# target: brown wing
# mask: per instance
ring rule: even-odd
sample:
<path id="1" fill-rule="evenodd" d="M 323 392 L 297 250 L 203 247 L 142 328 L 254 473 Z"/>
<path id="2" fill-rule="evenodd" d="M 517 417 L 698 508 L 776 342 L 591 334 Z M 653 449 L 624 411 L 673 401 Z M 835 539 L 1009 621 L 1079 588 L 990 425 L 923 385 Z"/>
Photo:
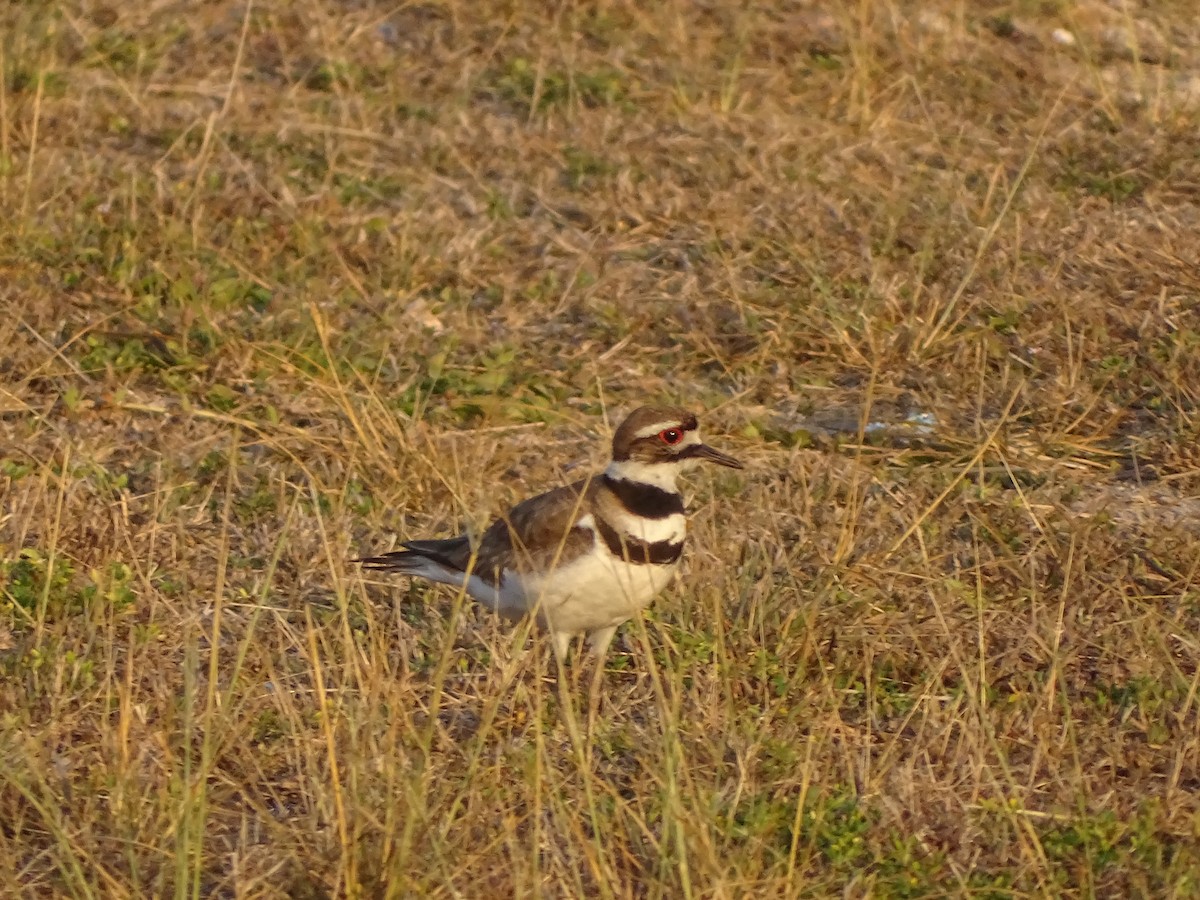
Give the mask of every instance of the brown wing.
<path id="1" fill-rule="evenodd" d="M 484 578 L 495 583 L 499 577 L 499 570 L 507 567 L 519 570 L 541 569 L 567 562 L 590 549 L 594 541 L 594 531 L 576 526 L 578 520 L 592 511 L 592 500 L 600 481 L 596 478 L 587 478 L 520 502 L 506 515 L 493 522 L 485 532 L 479 544 L 475 570 Z"/>

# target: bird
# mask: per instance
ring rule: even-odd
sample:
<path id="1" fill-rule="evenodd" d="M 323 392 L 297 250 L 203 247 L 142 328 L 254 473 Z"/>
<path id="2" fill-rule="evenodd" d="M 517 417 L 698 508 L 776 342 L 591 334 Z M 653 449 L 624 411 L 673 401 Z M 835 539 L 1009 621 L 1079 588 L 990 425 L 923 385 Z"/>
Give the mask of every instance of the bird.
<path id="1" fill-rule="evenodd" d="M 703 461 L 742 470 L 742 462 L 702 442 L 695 414 L 676 406 L 643 406 L 630 412 L 613 434 L 610 461 L 602 472 L 526 499 L 495 519 L 477 540 L 464 533 L 451 538 L 402 542 L 404 549 L 354 560 L 367 570 L 397 573 L 457 587 L 484 607 L 513 622 L 532 615 L 549 636 L 557 659 L 564 662 L 574 637 L 585 634 L 590 652 L 602 662 L 619 626 L 639 613 L 669 584 L 680 563 L 686 531 L 685 504 L 676 482 L 680 475 Z"/>

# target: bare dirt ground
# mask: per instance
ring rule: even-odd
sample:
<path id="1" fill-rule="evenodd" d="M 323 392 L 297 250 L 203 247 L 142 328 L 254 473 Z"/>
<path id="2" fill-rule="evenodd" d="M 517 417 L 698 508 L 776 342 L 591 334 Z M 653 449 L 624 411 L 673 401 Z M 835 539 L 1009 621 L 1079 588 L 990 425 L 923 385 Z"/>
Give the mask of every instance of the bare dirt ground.
<path id="1" fill-rule="evenodd" d="M 1200 19 L 1191 0 L 786 3 L 268 2 L 18 3 L 0 8 L 0 893 L 33 897 L 392 897 L 1193 896 L 1200 888 L 1200 452 Z M 543 644 L 463 605 L 449 589 L 367 578 L 348 560 L 408 538 L 445 534 L 602 462 L 612 420 L 645 401 L 681 402 L 700 411 L 708 439 L 749 463 L 746 472 L 700 472 L 689 487 L 694 526 L 682 578 L 617 639 L 601 713 L 589 724 L 572 683 L 559 690 Z"/>

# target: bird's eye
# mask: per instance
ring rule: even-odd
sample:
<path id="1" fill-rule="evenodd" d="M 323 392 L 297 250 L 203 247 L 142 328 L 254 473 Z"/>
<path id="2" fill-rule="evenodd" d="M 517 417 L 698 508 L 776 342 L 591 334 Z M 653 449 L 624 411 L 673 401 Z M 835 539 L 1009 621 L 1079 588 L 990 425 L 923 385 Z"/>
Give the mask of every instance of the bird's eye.
<path id="1" fill-rule="evenodd" d="M 663 431 L 659 435 L 660 439 L 666 443 L 672 445 L 677 444 L 682 438 L 682 433 L 676 429 L 668 429 Z"/>

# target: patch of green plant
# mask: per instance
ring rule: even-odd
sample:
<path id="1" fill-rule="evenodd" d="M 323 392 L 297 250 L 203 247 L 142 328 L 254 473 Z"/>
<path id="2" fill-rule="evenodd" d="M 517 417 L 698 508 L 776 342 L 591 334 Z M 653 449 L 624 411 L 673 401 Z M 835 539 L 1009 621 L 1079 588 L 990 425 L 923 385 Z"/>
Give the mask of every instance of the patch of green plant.
<path id="1" fill-rule="evenodd" d="M 1096 703 L 1102 708 L 1108 708 L 1118 712 L 1152 703 L 1161 697 L 1161 689 L 1156 679 L 1145 676 L 1136 676 L 1123 683 L 1113 683 L 1100 687 L 1095 696 Z"/>
<path id="2" fill-rule="evenodd" d="M 280 168 L 282 177 L 289 185 L 301 190 L 317 190 L 330 173 L 331 162 L 325 147 L 305 135 L 298 135 L 278 144 L 270 155 L 279 161 L 275 164 Z M 297 215 L 291 225 L 293 241 L 303 241 L 315 227 L 323 230 L 327 224 L 312 215 Z"/>
<path id="3" fill-rule="evenodd" d="M 864 808 L 853 790 L 847 786 L 811 797 L 804 810 L 801 823 L 802 835 L 813 843 L 827 863 L 840 870 L 858 867 L 869 861 L 870 853 L 867 836 L 872 824 L 872 818 Z"/>
<path id="4" fill-rule="evenodd" d="M 744 490 L 745 484 L 744 478 L 732 471 L 724 470 L 712 473 L 713 497 L 722 500 L 728 500 L 740 496 Z"/>
<path id="5" fill-rule="evenodd" d="M 855 337 L 861 336 L 864 324 L 871 312 L 883 304 L 881 299 L 870 285 L 854 279 L 831 279 L 819 273 L 813 272 L 811 280 L 812 292 L 822 303 L 819 309 L 813 312 L 818 316 L 826 319 L 836 327 Z"/>
<path id="6" fill-rule="evenodd" d="M 229 457 L 227 451 L 220 449 L 215 449 L 210 451 L 201 459 L 196 467 L 196 478 L 201 483 L 206 483 L 224 472 L 229 463 Z"/>
<path id="7" fill-rule="evenodd" d="M 60 556 L 52 561 L 36 549 L 28 548 L 21 551 L 17 558 L 0 562 L 0 577 L 4 581 L 4 599 L 28 613 L 34 613 L 45 597 L 48 606 L 66 607 L 78 601 L 78 593 L 71 588 L 75 572 L 69 562 Z"/>
<path id="8" fill-rule="evenodd" d="M 300 502 L 300 507 L 307 514 L 322 517 L 328 517 L 334 511 L 334 504 L 330 497 L 324 493 L 317 493 L 315 497 L 303 497 Z"/>
<path id="9" fill-rule="evenodd" d="M 86 349 L 79 361 L 80 368 L 88 372 L 103 372 L 126 373 L 141 370 L 166 369 L 172 362 L 169 352 L 161 341 L 149 337 L 115 334 L 90 334 L 84 340 Z"/>
<path id="10" fill-rule="evenodd" d="M 990 312 L 987 319 L 988 327 L 1000 334 L 1008 335 L 1015 334 L 1020 320 L 1021 312 L 1013 307 L 1007 310 Z"/>
<path id="11" fill-rule="evenodd" d="M 89 583 L 82 589 L 81 596 L 84 601 L 90 603 L 100 599 L 117 613 L 132 609 L 136 603 L 133 572 L 127 564 L 114 560 L 99 570 L 93 570 L 89 575 Z"/>
<path id="12" fill-rule="evenodd" d="M 883 664 L 872 674 L 870 690 L 860 672 L 841 672 L 835 678 L 835 685 L 844 698 L 843 703 L 845 711 L 870 709 L 873 715 L 884 717 L 902 715 L 910 710 L 916 701 L 911 686 L 889 674 L 890 666 Z"/>
<path id="13" fill-rule="evenodd" d="M 561 293 L 561 285 L 558 274 L 551 270 L 542 273 L 533 281 L 523 286 L 522 293 L 525 299 L 531 302 L 545 302 L 557 299 Z"/>
<path id="14" fill-rule="evenodd" d="M 220 412 L 229 413 L 236 409 L 241 399 L 241 394 L 224 384 L 214 384 L 209 387 L 205 395 L 205 399 L 212 408 Z"/>
<path id="15" fill-rule="evenodd" d="M 808 51 L 808 57 L 815 69 L 825 71 L 836 71 L 844 67 L 842 57 L 829 48 L 819 45 L 812 45 Z"/>
<path id="16" fill-rule="evenodd" d="M 936 852 L 929 853 L 922 849 L 917 838 L 911 835 L 893 832 L 888 838 L 885 846 L 876 850 L 877 879 L 874 884 L 875 896 L 903 898 L 920 898 L 936 896 L 944 891 L 943 875 L 944 855 Z"/>
<path id="17" fill-rule="evenodd" d="M 813 445 L 814 439 L 812 432 L 807 428 L 790 428 L 777 426 L 763 422 L 750 423 L 743 427 L 741 433 L 743 437 L 751 439 L 761 439 L 762 441 L 781 444 L 785 448 L 806 448 Z"/>
<path id="18" fill-rule="evenodd" d="M 485 196 L 488 215 L 492 221 L 508 221 L 514 218 L 515 212 L 512 204 L 509 198 L 501 192 L 494 189 L 488 189 Z"/>
<path id="19" fill-rule="evenodd" d="M 204 297 L 216 310 L 240 307 L 247 308 L 260 313 L 266 311 L 273 297 L 273 292 L 259 283 L 237 273 L 230 272 L 217 276 L 205 286 Z"/>
<path id="20" fill-rule="evenodd" d="M 875 715 L 884 717 L 901 716 L 910 711 L 915 704 L 916 700 L 911 686 L 887 675 L 877 675 L 872 681 L 872 691 L 870 699 Z"/>
<path id="21" fill-rule="evenodd" d="M 611 69 L 602 69 L 595 72 L 575 72 L 572 79 L 575 91 L 583 105 L 593 107 L 624 103 L 628 101 L 630 87 L 622 73 Z"/>
<path id="22" fill-rule="evenodd" d="M 798 736 L 776 737 L 768 733 L 762 739 L 758 756 L 760 773 L 763 780 L 772 781 L 794 778 L 802 762 L 802 745 Z"/>
<path id="23" fill-rule="evenodd" d="M 269 563 L 267 557 L 257 554 L 235 554 L 231 553 L 228 560 L 230 570 L 239 570 L 253 572 L 263 572 Z M 238 592 L 239 601 L 245 601 L 249 599 L 250 595 L 242 590 Z M 216 511 L 216 503 L 212 504 L 214 515 Z"/>
<path id="24" fill-rule="evenodd" d="M 0 475 L 15 481 L 22 479 L 34 471 L 34 467 L 32 463 L 23 460 L 19 461 L 16 459 L 6 457 L 0 460 Z"/>
<path id="25" fill-rule="evenodd" d="M 516 57 L 508 62 L 492 79 L 494 90 L 502 100 L 527 110 L 532 109 L 537 112 L 544 112 L 552 108 L 565 106 L 573 101 L 587 107 L 607 106 L 628 101 L 629 87 L 623 74 L 613 69 L 602 69 L 592 72 L 566 72 L 544 69 L 539 73 L 537 66 L 525 57 Z"/>
<path id="26" fill-rule="evenodd" d="M 406 183 L 404 179 L 383 173 L 371 176 L 355 175 L 343 172 L 337 172 L 333 179 L 339 202 L 345 206 L 349 206 L 359 201 L 369 201 L 374 204 L 392 202 L 402 197 L 406 189 Z"/>
<path id="27" fill-rule="evenodd" d="M 1134 370 L 1137 361 L 1133 356 L 1118 354 L 1109 354 L 1099 359 L 1099 371 L 1105 376 L 1111 376 L 1123 379 L 1129 377 Z"/>
<path id="28" fill-rule="evenodd" d="M 1062 864 L 1077 864 L 1083 862 L 1091 872 L 1099 872 L 1117 863 L 1119 857 L 1118 846 L 1125 834 L 1125 824 L 1110 810 L 1104 810 L 1094 814 L 1077 817 L 1066 823 L 1057 824 L 1043 831 L 1040 837 L 1042 846 L 1051 861 Z"/>
<path id="29" fill-rule="evenodd" d="M 675 666 L 680 667 L 689 673 L 699 667 L 712 665 L 716 647 L 712 634 L 705 630 L 692 627 L 680 627 L 672 629 L 672 639 L 678 654 Z"/>
<path id="30" fill-rule="evenodd" d="M 241 494 L 234 502 L 234 512 L 240 520 L 255 520 L 264 516 L 273 515 L 277 510 L 279 497 L 270 480 L 265 477 L 258 477 L 250 490 Z M 325 500 L 326 506 L 329 501 Z"/>
<path id="31" fill-rule="evenodd" d="M 156 643 L 164 638 L 165 633 L 161 625 L 157 623 L 151 622 L 149 623 L 135 623 L 132 629 L 134 646 L 139 647 L 144 647 Z"/>
<path id="32" fill-rule="evenodd" d="M 315 66 L 304 79 L 304 86 L 310 90 L 325 92 L 331 91 L 340 83 L 344 86 L 348 86 L 348 65 L 335 61 L 328 61 Z"/>
<path id="33" fill-rule="evenodd" d="M 148 60 L 147 48 L 141 41 L 142 36 L 132 34 L 116 28 L 108 28 L 101 33 L 92 46 L 94 64 L 107 66 L 118 74 L 125 75 L 134 74 L 143 69 Z"/>
<path id="34" fill-rule="evenodd" d="M 130 567 L 123 562 L 113 561 L 88 573 L 87 582 L 81 585 L 72 564 L 59 556 L 52 561 L 37 549 L 27 548 L 15 559 L 0 562 L 0 580 L 3 584 L 3 601 L 0 605 L 11 604 L 25 613 L 15 620 L 18 624 L 36 615 L 44 601 L 47 617 L 76 614 L 101 602 L 119 613 L 136 606 L 135 578 Z"/>
<path id="35" fill-rule="evenodd" d="M 277 407 L 270 403 L 258 404 L 254 409 L 254 417 L 255 421 L 264 422 L 271 425 L 277 425 L 282 421 L 282 417 Z"/>
<path id="36" fill-rule="evenodd" d="M 46 653 L 44 659 L 53 658 L 58 664 L 58 668 L 63 674 L 63 679 L 59 687 L 66 690 L 85 690 L 94 686 L 96 681 L 94 661 L 71 648 L 65 648 L 60 646 L 54 648 L 52 652 Z M 36 647 L 32 649 L 31 655 L 37 653 Z"/>
<path id="37" fill-rule="evenodd" d="M 129 484 L 129 473 L 115 471 L 97 463 L 85 463 L 74 468 L 72 474 L 77 478 L 85 481 L 91 485 L 97 493 L 106 496 L 115 496 L 126 490 Z"/>
<path id="38" fill-rule="evenodd" d="M 974 871 L 967 873 L 966 882 L 971 891 L 970 896 L 979 900 L 1011 900 L 1015 897 L 1024 894 L 1016 889 L 1013 876 L 1006 872 L 995 872 Z"/>
<path id="39" fill-rule="evenodd" d="M 636 735 L 632 732 L 627 723 L 622 723 L 608 721 L 599 723 L 595 733 L 595 746 L 605 760 L 619 765 L 623 765 L 636 755 L 638 745 Z"/>
<path id="40" fill-rule="evenodd" d="M 574 146 L 563 147 L 567 185 L 573 190 L 577 191 L 593 186 L 596 181 L 616 172 L 616 167 L 610 162 L 590 152 Z"/>
<path id="41" fill-rule="evenodd" d="M 779 862 L 786 857 L 792 842 L 792 827 L 795 816 L 795 800 L 790 796 L 778 794 L 772 790 L 767 789 L 741 797 L 729 821 L 726 833 L 736 841 L 753 843 L 756 852 L 767 851 Z"/>
<path id="42" fill-rule="evenodd" d="M 1116 160 L 1107 159 L 1100 155 L 1088 155 L 1080 152 L 1067 157 L 1057 175 L 1054 182 L 1059 189 L 1070 192 L 1081 191 L 1089 195 L 1106 199 L 1115 204 L 1122 203 L 1140 196 L 1147 186 L 1139 172 L 1122 167 Z"/>
<path id="43" fill-rule="evenodd" d="M 753 658 L 749 661 L 748 674 L 752 674 L 758 681 L 766 686 L 774 697 L 783 697 L 787 695 L 790 684 L 792 673 L 790 669 L 777 654 L 764 647 L 759 647 L 755 652 Z"/>
<path id="44" fill-rule="evenodd" d="M 1128 726 L 1137 728 L 1151 745 L 1160 746 L 1170 743 L 1176 732 L 1174 710 L 1183 697 L 1187 695 L 1187 687 L 1156 678 L 1140 676 L 1120 685 L 1115 684 L 1102 688 L 1097 696 L 1099 707 L 1112 709 L 1124 721 L 1124 711 L 1134 708 L 1138 715 L 1127 722 Z"/>
<path id="45" fill-rule="evenodd" d="M 552 420 L 571 389 L 559 376 L 549 379 L 530 356 L 509 345 L 500 345 L 486 349 L 473 358 L 455 352 L 454 343 L 448 343 L 444 348 L 413 362 L 423 375 L 393 398 L 391 404 L 411 416 L 420 408 L 445 410 L 459 422 L 472 423 L 485 419 L 526 422 Z M 437 404 L 429 402 L 436 397 Z"/>
<path id="46" fill-rule="evenodd" d="M 182 596 L 188 589 L 187 580 L 169 573 L 160 572 L 155 575 L 153 582 L 155 588 L 166 598 Z"/>
<path id="47" fill-rule="evenodd" d="M 106 66 L 122 76 L 128 76 L 152 70 L 169 50 L 188 36 L 188 29 L 183 19 L 168 28 L 155 31 L 141 31 L 133 32 L 113 26 L 102 30 L 91 44 L 85 66 Z"/>
<path id="48" fill-rule="evenodd" d="M 66 95 L 69 85 L 69 81 L 65 73 L 44 69 L 36 71 L 18 66 L 12 66 L 5 74 L 5 83 L 6 91 L 11 94 L 34 93 L 38 90 L 39 84 L 44 97 L 60 98 Z"/>
<path id="49" fill-rule="evenodd" d="M 351 478 L 346 484 L 343 496 L 345 507 L 358 516 L 367 516 L 374 508 L 374 500 L 369 488 L 365 483 L 356 478 Z"/>
<path id="50" fill-rule="evenodd" d="M 259 713 L 252 725 L 250 731 L 251 740 L 257 745 L 265 745 L 273 743 L 287 736 L 290 732 L 287 721 L 274 709 L 265 709 Z"/>
<path id="51" fill-rule="evenodd" d="M 353 380 L 358 374 L 373 375 L 378 365 L 378 356 L 373 353 L 362 351 L 354 355 L 335 353 L 330 358 L 311 323 L 307 323 L 293 346 L 286 352 L 290 362 L 302 373 L 317 381 L 326 378 L 333 372 L 340 379 Z M 266 383 L 274 376 L 278 362 L 270 356 L 263 356 L 263 366 L 256 375 Z M 413 366 L 428 365 L 431 360 L 435 366 L 444 365 L 444 353 L 436 352 L 429 357 L 418 357 L 410 361 Z"/>
<path id="52" fill-rule="evenodd" d="M 310 90 L 322 93 L 328 93 L 337 90 L 361 90 L 380 87 L 386 83 L 388 73 L 371 69 L 356 62 L 345 60 L 326 60 L 313 68 L 304 79 L 304 86 Z"/>
<path id="53" fill-rule="evenodd" d="M 435 109 L 424 105 L 401 102 L 396 104 L 394 111 L 397 118 L 401 121 L 433 122 L 437 120 L 437 113 Z"/>
<path id="54" fill-rule="evenodd" d="M 83 342 L 83 352 L 77 360 L 84 371 L 95 373 L 127 374 L 140 373 L 179 391 L 188 390 L 190 374 L 203 370 L 205 366 L 191 348 L 207 353 L 212 351 L 211 335 L 204 326 L 194 326 L 187 339 L 178 340 L 154 331 L 137 333 L 123 332 L 96 333 L 88 335 Z M 77 388 L 69 387 L 62 396 L 63 403 L 70 410 L 77 411 L 78 402 L 85 398 Z"/>

